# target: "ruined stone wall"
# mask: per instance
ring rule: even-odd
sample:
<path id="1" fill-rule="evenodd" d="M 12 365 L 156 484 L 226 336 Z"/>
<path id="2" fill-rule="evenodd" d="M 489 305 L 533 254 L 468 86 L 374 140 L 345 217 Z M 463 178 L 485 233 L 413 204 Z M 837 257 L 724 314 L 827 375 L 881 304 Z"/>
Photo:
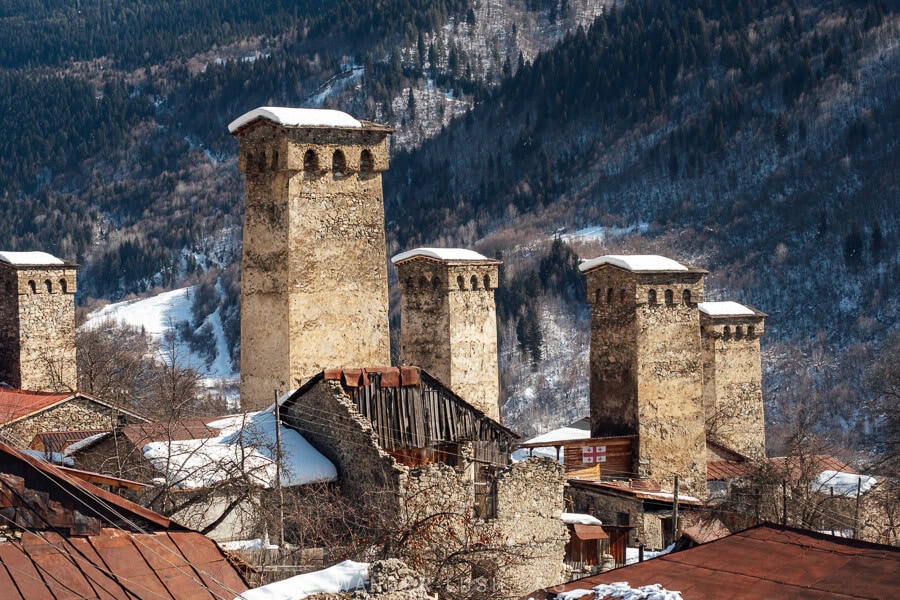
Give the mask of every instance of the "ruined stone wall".
<path id="1" fill-rule="evenodd" d="M 76 268 L 69 266 L 47 267 L 15 267 L 5 264 L 0 269 L 4 273 L 0 288 L 4 298 L 0 312 L 1 325 L 7 329 L 2 342 L 0 374 L 12 386 L 35 391 L 74 391 L 77 387 L 74 298 L 76 290 Z"/>
<path id="2" fill-rule="evenodd" d="M 240 166 L 245 175 L 247 201 L 242 262 L 242 406 L 246 411 L 270 405 L 275 390 L 282 392 L 295 387 L 326 367 L 346 366 L 385 366 L 390 365 L 385 234 L 381 174 L 388 166 L 386 137 L 390 130 L 375 126 L 360 129 L 284 128 L 262 120 L 240 133 Z"/>
<path id="3" fill-rule="evenodd" d="M 702 370 L 698 304 L 703 298 L 703 273 L 694 271 L 654 273 L 629 271 L 612 266 L 602 266 L 587 273 L 588 300 L 592 303 L 591 376 L 590 382 L 592 435 L 598 437 L 613 435 L 638 435 L 638 466 L 640 477 L 656 479 L 670 488 L 675 474 L 679 475 L 687 494 L 705 498 L 706 489 L 704 412 L 702 402 Z"/>
<path id="4" fill-rule="evenodd" d="M 420 366 L 436 377 L 462 398 L 495 420 L 500 420 L 496 305 L 494 295 L 499 276 L 497 264 L 474 261 L 450 262 L 420 258 L 402 262 L 397 266 L 402 293 L 401 359 L 404 363 Z"/>
<path id="5" fill-rule="evenodd" d="M 648 540 L 648 532 L 644 526 L 644 517 L 643 502 L 635 498 L 617 496 L 610 494 L 601 494 L 591 490 L 575 486 L 569 486 L 566 490 L 567 511 L 595 515 L 603 524 L 620 525 L 628 525 L 634 527 L 629 534 L 626 542 L 628 546 L 637 547 L 637 539 Z"/>
<path id="6" fill-rule="evenodd" d="M 31 442 L 36 434 L 46 432 L 84 430 L 109 430 L 117 426 L 120 413 L 114 409 L 85 399 L 76 398 L 53 407 L 32 416 L 20 420 L 2 429 L 4 433 L 25 444 L 24 448 Z"/>
<path id="7" fill-rule="evenodd" d="M 765 427 L 761 380 L 760 339 L 764 325 L 762 317 L 725 317 L 711 318 L 701 314 L 701 327 L 703 346 L 703 398 L 707 432 L 717 443 L 751 458 L 761 458 L 765 456 Z"/>

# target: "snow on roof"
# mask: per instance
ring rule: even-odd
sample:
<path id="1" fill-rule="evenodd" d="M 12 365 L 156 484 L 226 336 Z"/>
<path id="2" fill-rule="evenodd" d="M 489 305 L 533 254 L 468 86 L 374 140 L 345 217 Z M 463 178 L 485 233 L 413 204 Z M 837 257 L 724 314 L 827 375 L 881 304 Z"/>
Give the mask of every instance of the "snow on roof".
<path id="1" fill-rule="evenodd" d="M 815 491 L 837 495 L 847 497 L 855 498 L 858 491 L 861 496 L 865 494 L 878 482 L 876 478 L 864 475 L 854 474 L 831 470 L 825 470 L 820 473 L 810 485 L 811 489 Z"/>
<path id="2" fill-rule="evenodd" d="M 292 127 L 325 127 L 358 128 L 362 127 L 362 123 L 348 114 L 338 110 L 279 107 L 260 107 L 244 114 L 230 123 L 228 127 L 231 133 L 257 119 L 266 119 L 280 125 Z"/>
<path id="3" fill-rule="evenodd" d="M 19 451 L 37 459 L 54 464 L 63 466 L 74 467 L 74 460 L 68 456 L 64 454 L 56 452 L 48 452 L 30 449 L 19 449 Z"/>
<path id="4" fill-rule="evenodd" d="M 204 488 L 235 477 L 241 471 L 261 487 L 273 487 L 275 483 L 275 418 L 272 413 L 261 411 L 225 417 L 208 423 L 208 427 L 220 430 L 218 437 L 152 442 L 143 447 L 143 455 L 158 470 L 167 476 L 169 485 L 182 489 Z M 335 466 L 304 439 L 297 431 L 281 425 L 282 458 L 281 483 L 287 487 L 336 480 L 337 474 Z"/>
<path id="5" fill-rule="evenodd" d="M 565 427 L 559 428 L 534 437 L 521 443 L 525 445 L 540 443 L 551 444 L 555 442 L 561 442 L 582 439 L 590 439 L 590 425 L 586 420 L 582 419 Z M 525 460 L 532 456 L 546 457 L 556 459 L 557 455 L 555 447 L 549 445 L 544 447 L 521 448 L 512 453 L 512 461 L 517 462 Z"/>
<path id="6" fill-rule="evenodd" d="M 363 589 L 368 582 L 368 563 L 364 563 L 347 560 L 323 570 L 299 575 L 256 588 L 241 594 L 234 600 L 300 600 L 314 594 L 325 593 L 338 593 Z"/>
<path id="7" fill-rule="evenodd" d="M 731 301 L 722 301 L 718 302 L 702 302 L 698 304 L 700 312 L 710 316 L 753 316 L 757 313 L 751 309 L 737 302 Z"/>
<path id="8" fill-rule="evenodd" d="M 492 260 L 472 250 L 455 248 L 418 248 L 395 255 L 390 261 L 394 264 L 416 257 L 424 257 L 447 261 L 483 261 Z"/>
<path id="9" fill-rule="evenodd" d="M 68 457 L 93 444 L 111 435 L 113 433 L 108 431 L 88 436 L 67 446 L 63 452 L 64 455 Z"/>
<path id="10" fill-rule="evenodd" d="M 64 265 L 64 261 L 47 253 L 35 251 L 33 252 L 14 252 L 4 251 L 0 253 L 0 261 L 14 265 L 37 266 Z"/>
<path id="11" fill-rule="evenodd" d="M 609 584 L 601 584 L 589 589 L 577 589 L 562 593 L 556 596 L 557 600 L 575 600 L 593 594 L 596 599 L 611 598 L 627 600 L 683 600 L 680 592 L 667 590 L 659 584 L 654 584 L 633 588 L 629 586 L 628 582 L 618 582 Z"/>
<path id="12" fill-rule="evenodd" d="M 594 525 L 602 525 L 601 520 L 592 515 L 580 513 L 564 513 L 561 514 L 561 519 L 564 523 L 569 524 Z"/>
<path id="13" fill-rule="evenodd" d="M 657 255 L 606 255 L 582 262 L 579 266 L 580 272 L 585 272 L 601 265 L 608 264 L 622 268 L 631 271 L 688 271 L 689 268 L 671 259 Z"/>

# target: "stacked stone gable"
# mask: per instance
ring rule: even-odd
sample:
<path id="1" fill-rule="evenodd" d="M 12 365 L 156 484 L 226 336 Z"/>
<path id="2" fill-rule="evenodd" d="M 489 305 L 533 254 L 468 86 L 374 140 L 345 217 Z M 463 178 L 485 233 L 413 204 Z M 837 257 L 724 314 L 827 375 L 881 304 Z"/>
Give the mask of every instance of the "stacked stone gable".
<path id="1" fill-rule="evenodd" d="M 77 387 L 74 298 L 76 290 L 76 265 L 14 265 L 0 260 L 0 380 L 15 388 L 39 391 L 74 391 Z"/>

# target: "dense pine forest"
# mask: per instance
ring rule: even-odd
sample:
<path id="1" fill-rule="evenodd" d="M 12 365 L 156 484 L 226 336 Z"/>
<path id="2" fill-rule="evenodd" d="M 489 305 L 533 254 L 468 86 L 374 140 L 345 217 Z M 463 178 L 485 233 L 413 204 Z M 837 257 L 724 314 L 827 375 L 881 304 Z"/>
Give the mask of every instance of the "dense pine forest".
<path id="1" fill-rule="evenodd" d="M 878 418 L 865 408 L 865 371 L 899 321 L 894 294 L 900 279 L 896 142 L 900 92 L 897 14 L 882 0 L 840 0 L 824 4 L 793 0 L 625 0 L 468 0 L 360 2 L 239 2 L 115 0 L 104 4 L 19 0 L 0 11 L 0 235 L 9 249 L 42 249 L 81 263 L 79 302 L 84 305 L 188 285 L 199 285 L 193 322 L 179 328 L 188 343 L 209 346 L 199 328 L 205 315 L 218 310 L 237 367 L 242 184 L 227 123 L 245 111 L 264 104 L 333 107 L 396 127 L 391 170 L 384 177 L 390 253 L 416 245 L 461 245 L 505 260 L 498 296 L 506 418 L 526 433 L 581 416 L 586 408 L 586 302 L 577 259 L 607 252 L 665 253 L 710 270 L 708 298 L 746 301 L 772 315 L 764 342 L 769 418 L 776 430 L 799 404 L 814 406 L 820 428 L 842 442 L 870 437 Z"/>

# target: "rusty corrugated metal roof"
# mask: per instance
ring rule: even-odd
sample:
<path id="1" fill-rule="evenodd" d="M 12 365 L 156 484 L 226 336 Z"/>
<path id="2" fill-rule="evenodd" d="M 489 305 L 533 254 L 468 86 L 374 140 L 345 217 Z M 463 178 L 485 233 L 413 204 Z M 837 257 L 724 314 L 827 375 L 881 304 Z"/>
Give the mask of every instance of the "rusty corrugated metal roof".
<path id="1" fill-rule="evenodd" d="M 778 457 L 768 458 L 764 461 L 769 467 L 788 476 L 793 481 L 805 476 L 815 475 L 825 470 L 829 470 L 853 474 L 858 474 L 857 471 L 842 461 L 830 455 L 812 455 L 805 457 Z M 723 480 L 744 477 L 759 469 L 760 465 L 751 462 L 724 460 L 712 460 L 707 462 L 707 480 Z"/>
<path id="2" fill-rule="evenodd" d="M 106 433 L 109 430 L 78 430 L 71 431 L 43 432 L 36 434 L 29 446 L 32 449 L 41 451 L 62 452 L 71 444 L 102 433 Z"/>
<path id="3" fill-rule="evenodd" d="M 3 598 L 41 599 L 70 598 L 125 598 L 190 600 L 232 598 L 248 589 L 245 581 L 212 540 L 196 532 L 161 532 L 149 534 L 139 534 L 104 528 L 99 535 L 67 538 L 53 532 L 43 532 L 39 535 L 25 533 L 21 540 L 0 543 L 0 584 Z"/>
<path id="4" fill-rule="evenodd" d="M 850 598 L 881 600 L 898 597 L 900 586 L 900 548 L 829 536 L 808 531 L 766 524 L 685 550 L 536 592 L 524 597 L 539 600 L 553 598 L 562 591 L 589 590 L 599 584 L 627 581 L 633 587 L 658 584 L 669 590 L 680 591 L 685 599 L 722 600 L 753 599 L 797 599 L 836 600 Z M 582 600 L 598 600 L 595 594 L 586 594 Z"/>
<path id="5" fill-rule="evenodd" d="M 0 388 L 0 424 L 6 424 L 42 410 L 73 397 L 73 393 L 52 393 Z"/>

